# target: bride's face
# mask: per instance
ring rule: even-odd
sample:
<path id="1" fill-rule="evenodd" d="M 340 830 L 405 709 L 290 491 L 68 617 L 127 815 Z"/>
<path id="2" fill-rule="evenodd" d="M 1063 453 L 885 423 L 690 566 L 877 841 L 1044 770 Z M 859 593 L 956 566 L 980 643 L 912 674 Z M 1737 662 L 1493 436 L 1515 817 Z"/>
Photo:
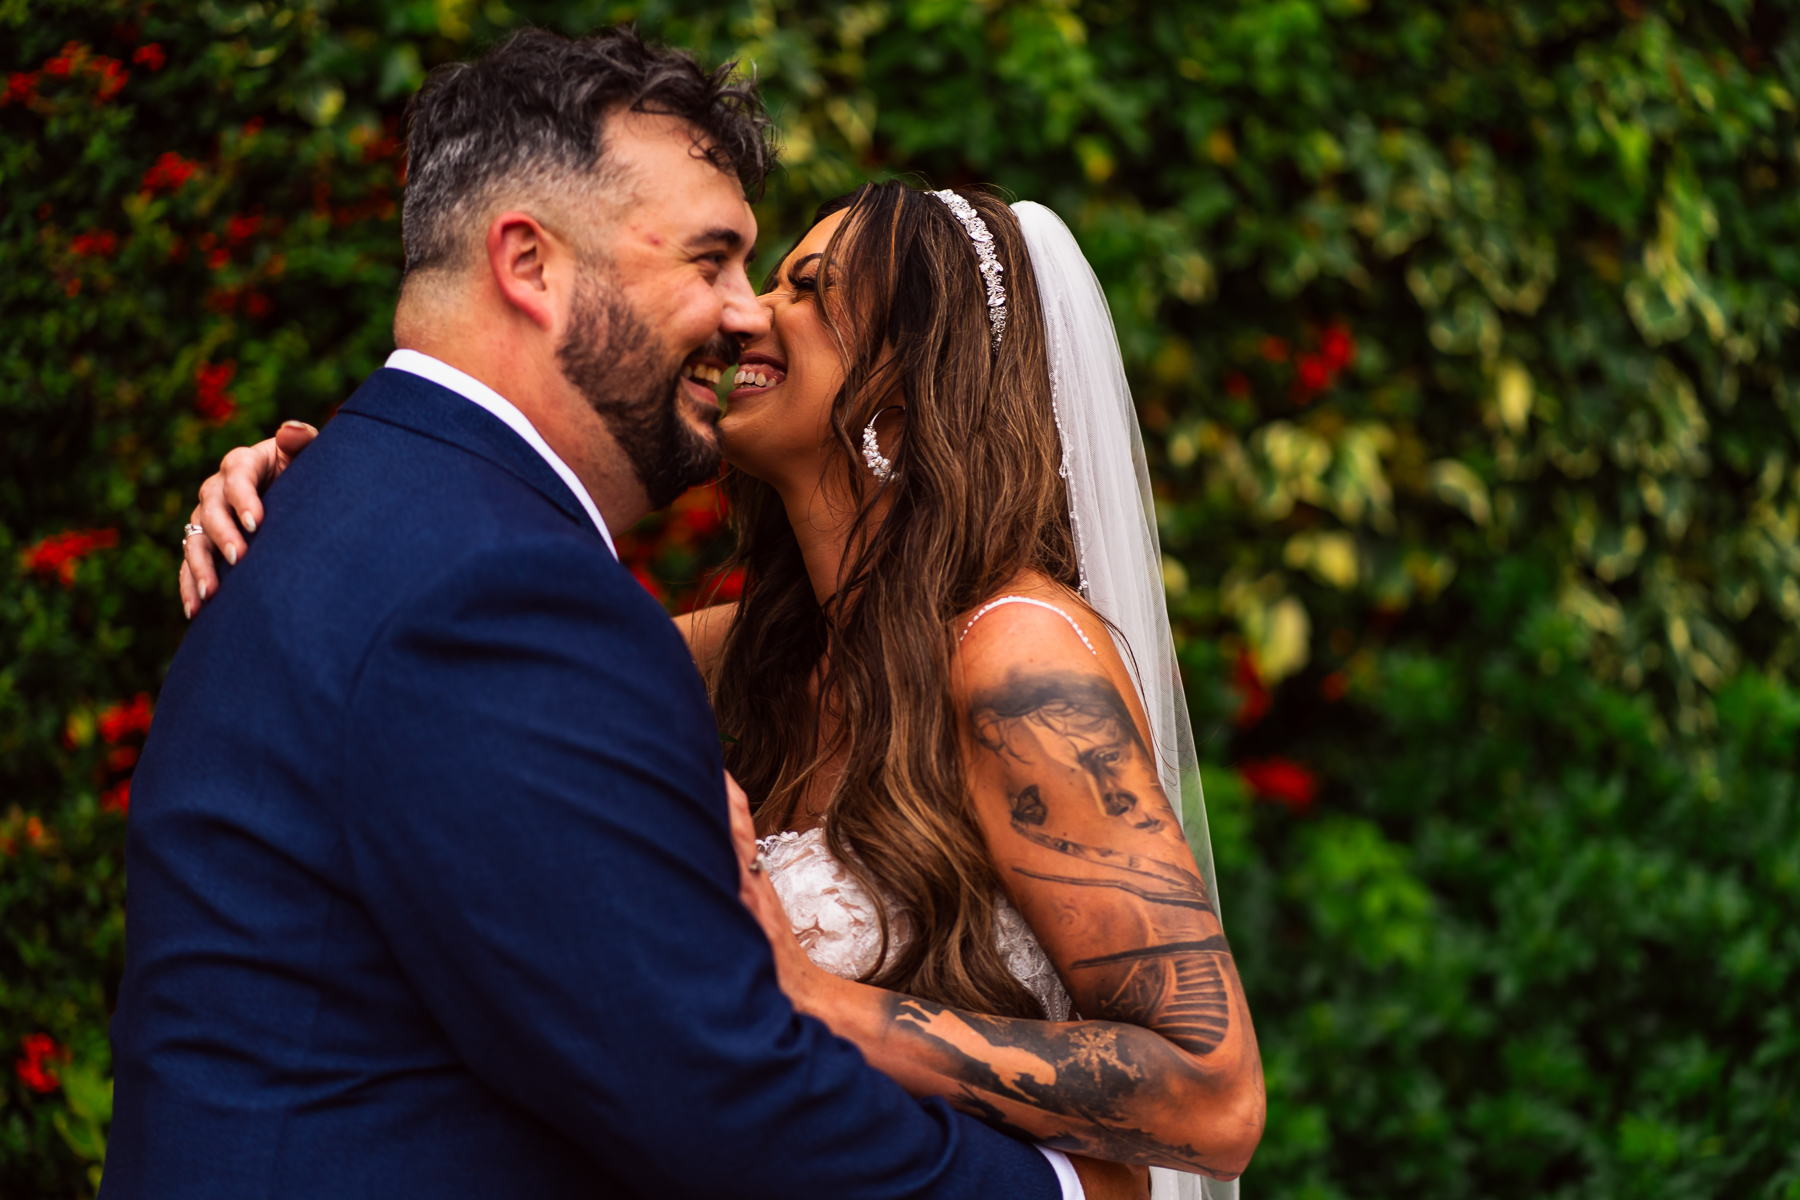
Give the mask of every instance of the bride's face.
<path id="1" fill-rule="evenodd" d="M 833 447 L 830 420 L 831 406 L 847 375 L 836 342 L 821 316 L 819 305 L 824 301 L 817 290 L 820 257 L 848 212 L 836 212 L 814 226 L 780 265 L 771 287 L 759 298 L 771 317 L 768 333 L 750 343 L 742 353 L 718 432 L 723 455 L 733 466 L 784 491 L 815 486 Z"/>

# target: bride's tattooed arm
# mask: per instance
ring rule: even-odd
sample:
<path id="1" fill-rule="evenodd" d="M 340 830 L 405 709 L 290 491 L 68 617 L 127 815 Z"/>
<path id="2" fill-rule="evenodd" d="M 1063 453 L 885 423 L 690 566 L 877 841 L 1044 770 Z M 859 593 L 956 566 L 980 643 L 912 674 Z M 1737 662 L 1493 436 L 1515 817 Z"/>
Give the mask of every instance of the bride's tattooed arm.
<path id="1" fill-rule="evenodd" d="M 1020 610 L 965 645 L 963 690 L 968 772 L 977 809 L 1000 880 L 1058 969 L 1082 1020 L 1057 1023 L 976 1015 L 885 991 L 844 1005 L 826 1019 L 917 1094 L 935 1094 L 1009 1131 L 1092 1157 L 1236 1177 L 1260 1138 L 1263 1115 L 1261 1066 L 1249 1013 L 1222 927 L 1160 782 L 1159 771 L 1122 664 L 1090 653 L 1057 616 Z"/>
<path id="2" fill-rule="evenodd" d="M 1230 951 L 1162 789 L 1155 763 L 1117 686 L 1099 671 L 1014 667 L 1003 681 L 974 695 L 969 716 L 977 745 L 999 760 L 1011 834 L 1046 854 L 1031 855 L 1022 847 L 995 856 L 1002 867 L 1029 881 L 1008 887 L 1035 897 L 1059 884 L 1077 898 L 1083 888 L 1127 893 L 1108 904 L 1102 940 L 1113 947 L 1101 953 L 1059 956 L 1079 1010 L 1086 1015 L 1148 1027 L 1195 1056 L 1209 1056 L 1231 1032 Z"/>

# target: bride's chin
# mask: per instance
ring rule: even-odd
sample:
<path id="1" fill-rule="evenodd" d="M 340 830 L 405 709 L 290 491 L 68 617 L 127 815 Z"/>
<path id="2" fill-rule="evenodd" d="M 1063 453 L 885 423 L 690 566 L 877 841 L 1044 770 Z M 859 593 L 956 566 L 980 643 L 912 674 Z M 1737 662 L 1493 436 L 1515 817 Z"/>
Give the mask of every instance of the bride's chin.
<path id="1" fill-rule="evenodd" d="M 723 463 L 731 469 L 760 480 L 764 478 L 754 467 L 754 455 L 748 456 L 742 453 L 743 447 L 734 440 L 722 419 L 716 430 L 717 440 Z"/>

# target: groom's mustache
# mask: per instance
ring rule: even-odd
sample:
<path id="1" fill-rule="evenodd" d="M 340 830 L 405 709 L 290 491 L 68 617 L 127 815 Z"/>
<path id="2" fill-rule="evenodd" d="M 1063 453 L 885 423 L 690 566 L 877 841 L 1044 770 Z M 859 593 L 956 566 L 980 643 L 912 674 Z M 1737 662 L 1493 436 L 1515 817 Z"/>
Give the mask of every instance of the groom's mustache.
<path id="1" fill-rule="evenodd" d="M 702 364 L 713 365 L 725 368 L 735 365 L 741 352 L 741 348 L 736 341 L 716 332 L 713 337 L 687 357 L 684 361 L 683 374 L 687 373 L 687 368 Z"/>

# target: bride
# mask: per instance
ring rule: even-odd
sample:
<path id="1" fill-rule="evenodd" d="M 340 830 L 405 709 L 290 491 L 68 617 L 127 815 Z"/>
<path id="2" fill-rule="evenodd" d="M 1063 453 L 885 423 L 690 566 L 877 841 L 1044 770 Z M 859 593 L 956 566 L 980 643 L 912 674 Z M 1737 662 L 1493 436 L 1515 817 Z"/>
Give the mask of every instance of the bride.
<path id="1" fill-rule="evenodd" d="M 1199 779 L 1163 601 L 1156 534 L 1140 439 L 1104 297 L 1068 229 L 1044 206 L 883 182 L 826 204 L 764 290 L 771 330 L 743 350 L 719 433 L 745 586 L 740 600 L 676 618 L 712 693 L 728 766 L 757 808 L 732 791 L 744 897 L 770 938 L 786 993 L 915 1095 L 938 1095 L 1018 1136 L 1151 1173 L 1154 1197 L 1232 1196 L 1264 1126 L 1262 1068 L 1247 1006 L 1221 926 L 1204 825 L 1184 837 L 1179 809 Z M 217 587 L 212 546 L 237 558 L 262 509 L 255 496 L 311 438 L 292 424 L 274 439 L 232 454 L 203 488 L 181 586 L 190 613 Z"/>

